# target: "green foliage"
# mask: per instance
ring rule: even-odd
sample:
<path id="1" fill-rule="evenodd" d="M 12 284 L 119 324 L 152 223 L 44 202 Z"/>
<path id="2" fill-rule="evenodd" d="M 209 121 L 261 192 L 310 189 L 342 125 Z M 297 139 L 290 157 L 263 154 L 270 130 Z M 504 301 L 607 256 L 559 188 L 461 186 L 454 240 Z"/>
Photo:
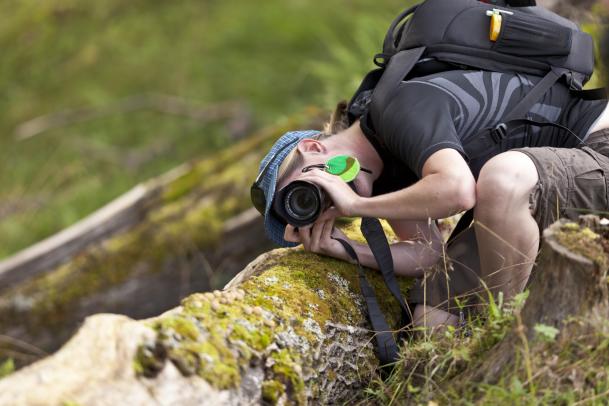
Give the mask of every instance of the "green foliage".
<path id="1" fill-rule="evenodd" d="M 551 342 L 555 340 L 557 335 L 560 331 L 554 327 L 543 324 L 537 324 L 534 328 L 538 338 L 545 341 Z"/>
<path id="2" fill-rule="evenodd" d="M 373 402 L 379 404 L 424 404 L 433 400 L 442 404 L 469 404 L 464 396 L 471 396 L 470 402 L 480 394 L 473 392 L 465 395 L 451 380 L 454 380 L 471 391 L 471 383 L 459 381 L 459 374 L 463 373 L 470 365 L 476 365 L 491 348 L 505 337 L 527 297 L 527 292 L 517 296 L 505 305 L 501 299 L 496 301 L 489 295 L 490 303 L 484 315 L 468 321 L 465 327 L 460 328 L 448 327 L 443 334 L 426 335 L 420 334 L 404 345 L 401 351 L 402 358 L 398 363 L 391 377 L 387 381 L 376 380 L 366 389 L 367 399 L 362 403 Z"/>
<path id="3" fill-rule="evenodd" d="M 226 126 L 148 110 L 103 115 L 87 121 L 76 120 L 23 141 L 15 140 L 15 128 L 28 120 L 54 112 L 86 108 L 104 109 L 127 97 L 149 94 L 174 95 L 191 101 L 195 108 L 227 100 L 242 100 L 251 108 L 254 126 L 269 125 L 309 105 L 323 103 L 327 108 L 339 98 L 348 98 L 354 90 L 359 76 L 369 68 L 372 55 L 379 50 L 383 32 L 393 16 L 406 5 L 400 0 L 382 2 L 332 0 L 328 1 L 272 0 L 257 2 L 240 0 L 228 2 L 206 1 L 155 2 L 151 0 L 87 2 L 73 0 L 25 1 L 15 2 L 3 0 L 5 12 L 0 15 L 0 42 L 3 52 L 0 68 L 0 86 L 3 90 L 0 105 L 0 231 L 3 243 L 0 247 L 0 257 L 6 256 L 73 223 L 136 184 L 193 158 L 213 153 L 232 142 Z M 74 114 L 80 118 L 85 111 L 77 110 Z"/>

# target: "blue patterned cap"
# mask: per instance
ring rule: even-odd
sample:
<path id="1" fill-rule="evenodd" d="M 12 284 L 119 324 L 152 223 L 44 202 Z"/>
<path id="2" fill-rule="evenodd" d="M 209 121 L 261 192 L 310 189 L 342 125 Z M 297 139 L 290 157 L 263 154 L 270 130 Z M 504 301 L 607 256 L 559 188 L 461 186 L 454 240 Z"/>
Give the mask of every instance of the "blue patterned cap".
<path id="1" fill-rule="evenodd" d="M 281 246 L 286 247 L 294 247 L 300 244 L 288 242 L 284 240 L 285 225 L 275 214 L 272 208 L 273 201 L 275 193 L 278 173 L 279 168 L 285 159 L 301 140 L 319 135 L 320 131 L 308 130 L 306 131 L 296 131 L 287 133 L 277 140 L 269 152 L 262 161 L 260 165 L 258 174 L 260 174 L 270 160 L 272 160 L 264 175 L 260 180 L 259 186 L 264 192 L 266 203 L 264 214 L 264 222 L 266 234 L 272 241 Z"/>

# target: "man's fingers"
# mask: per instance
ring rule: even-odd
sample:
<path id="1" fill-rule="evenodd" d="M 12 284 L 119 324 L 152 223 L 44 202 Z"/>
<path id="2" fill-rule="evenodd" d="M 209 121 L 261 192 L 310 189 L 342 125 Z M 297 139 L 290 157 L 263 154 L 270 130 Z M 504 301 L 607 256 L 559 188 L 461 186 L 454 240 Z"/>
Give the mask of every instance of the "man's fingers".
<path id="1" fill-rule="evenodd" d="M 336 207 L 332 206 L 331 207 L 324 211 L 320 216 L 319 220 L 324 221 L 333 220 L 338 217 L 340 217 L 340 213 Z"/>
<path id="2" fill-rule="evenodd" d="M 299 234 L 297 230 L 291 225 L 287 225 L 285 229 L 284 235 L 284 239 L 289 242 L 297 243 L 301 242 Z"/>
<path id="3" fill-rule="evenodd" d="M 316 223 L 314 225 L 312 229 L 311 236 L 311 251 L 315 252 L 319 252 L 321 238 L 325 221 L 319 221 L 322 219 L 318 219 Z"/>
<path id="4" fill-rule="evenodd" d="M 318 170 L 315 170 L 310 172 L 306 173 L 299 178 L 299 180 L 308 181 L 313 183 L 325 189 L 329 188 L 334 182 L 341 181 L 340 178 L 337 177 Z"/>
<path id="5" fill-rule="evenodd" d="M 321 238 L 325 241 L 327 241 L 331 239 L 332 233 L 334 226 L 334 218 L 332 218 L 327 221 L 324 224 Z"/>
<path id="6" fill-rule="evenodd" d="M 298 232 L 299 232 L 300 239 L 303 244 L 306 251 L 310 251 L 311 241 L 311 226 L 306 226 L 308 227 L 300 227 Z"/>

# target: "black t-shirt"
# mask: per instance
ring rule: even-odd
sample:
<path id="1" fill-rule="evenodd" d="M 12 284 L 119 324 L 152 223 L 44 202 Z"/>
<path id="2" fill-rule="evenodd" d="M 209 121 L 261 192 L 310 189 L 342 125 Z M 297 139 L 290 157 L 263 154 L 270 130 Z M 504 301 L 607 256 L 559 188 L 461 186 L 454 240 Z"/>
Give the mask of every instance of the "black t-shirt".
<path id="1" fill-rule="evenodd" d="M 430 156 L 441 149 L 450 148 L 457 150 L 467 159 L 463 146 L 483 129 L 495 127 L 542 78 L 534 76 L 483 71 L 455 70 L 436 74 L 403 82 L 386 106 L 380 123 L 374 123 L 374 131 L 366 110 L 362 110 L 361 128 L 384 161 L 385 167 L 373 190 L 374 195 L 382 194 L 408 187 L 421 178 L 423 165 Z M 576 133 L 581 139 L 585 139 L 588 131 L 606 107 L 607 101 L 588 101 L 572 97 L 566 85 L 559 83 L 551 88 L 531 110 L 527 116 L 533 120 L 555 122 L 566 126 Z M 501 145 L 498 153 L 516 148 L 548 146 L 570 148 L 579 144 L 579 140 L 553 127 L 523 126 L 515 129 Z M 370 94 L 361 96 L 365 102 L 359 101 L 359 105 L 366 104 Z"/>

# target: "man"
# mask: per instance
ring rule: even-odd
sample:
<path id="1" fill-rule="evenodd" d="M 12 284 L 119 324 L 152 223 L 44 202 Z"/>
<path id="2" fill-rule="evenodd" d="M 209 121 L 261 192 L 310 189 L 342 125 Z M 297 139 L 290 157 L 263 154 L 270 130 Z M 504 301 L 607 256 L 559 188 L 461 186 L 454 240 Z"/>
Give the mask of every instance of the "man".
<path id="1" fill-rule="evenodd" d="M 609 208 L 607 183 L 609 168 L 609 130 L 609 114 L 606 101 L 586 101 L 573 98 L 563 83 L 557 83 L 529 113 L 529 118 L 560 123 L 570 128 L 576 136 L 569 136 L 554 128 L 538 128 L 523 126 L 511 132 L 494 155 L 487 157 L 476 180 L 464 146 L 484 129 L 498 125 L 504 114 L 515 106 L 540 79 L 534 76 L 477 71 L 454 70 L 402 82 L 390 101 L 379 123 L 371 123 L 364 102 L 352 104 L 363 108 L 350 112 L 360 117 L 352 126 L 329 137 L 317 139 L 312 132 L 288 133 L 281 138 L 262 162 L 261 169 L 265 168 L 260 185 L 266 194 L 265 225 L 270 238 L 284 247 L 302 242 L 306 250 L 350 261 L 342 245 L 332 238 L 346 237 L 333 227 L 336 216 L 386 218 L 402 242 L 390 246 L 397 274 L 419 277 L 442 257 L 440 235 L 433 220 L 445 218 L 475 207 L 475 229 L 480 258 L 480 276 L 494 294 L 502 292 L 506 301 L 524 289 L 529 278 L 539 247 L 540 231 L 560 217 L 577 217 L 580 209 L 605 210 Z M 311 226 L 297 229 L 280 221 L 271 208 L 275 192 L 297 179 L 315 183 L 326 191 L 334 205 Z M 420 286 L 410 295 L 409 302 L 416 304 L 414 319 L 419 325 L 423 319 L 430 326 L 456 323 L 458 313 L 453 298 L 438 294 L 443 283 L 459 285 L 461 276 L 453 272 L 449 282 L 440 279 L 426 287 L 428 293 Z M 303 172 L 303 168 L 324 163 L 337 154 L 351 155 L 372 173 L 361 172 L 355 180 L 357 194 L 342 180 L 319 169 Z M 364 266 L 378 268 L 374 258 L 366 245 L 351 242 Z"/>

